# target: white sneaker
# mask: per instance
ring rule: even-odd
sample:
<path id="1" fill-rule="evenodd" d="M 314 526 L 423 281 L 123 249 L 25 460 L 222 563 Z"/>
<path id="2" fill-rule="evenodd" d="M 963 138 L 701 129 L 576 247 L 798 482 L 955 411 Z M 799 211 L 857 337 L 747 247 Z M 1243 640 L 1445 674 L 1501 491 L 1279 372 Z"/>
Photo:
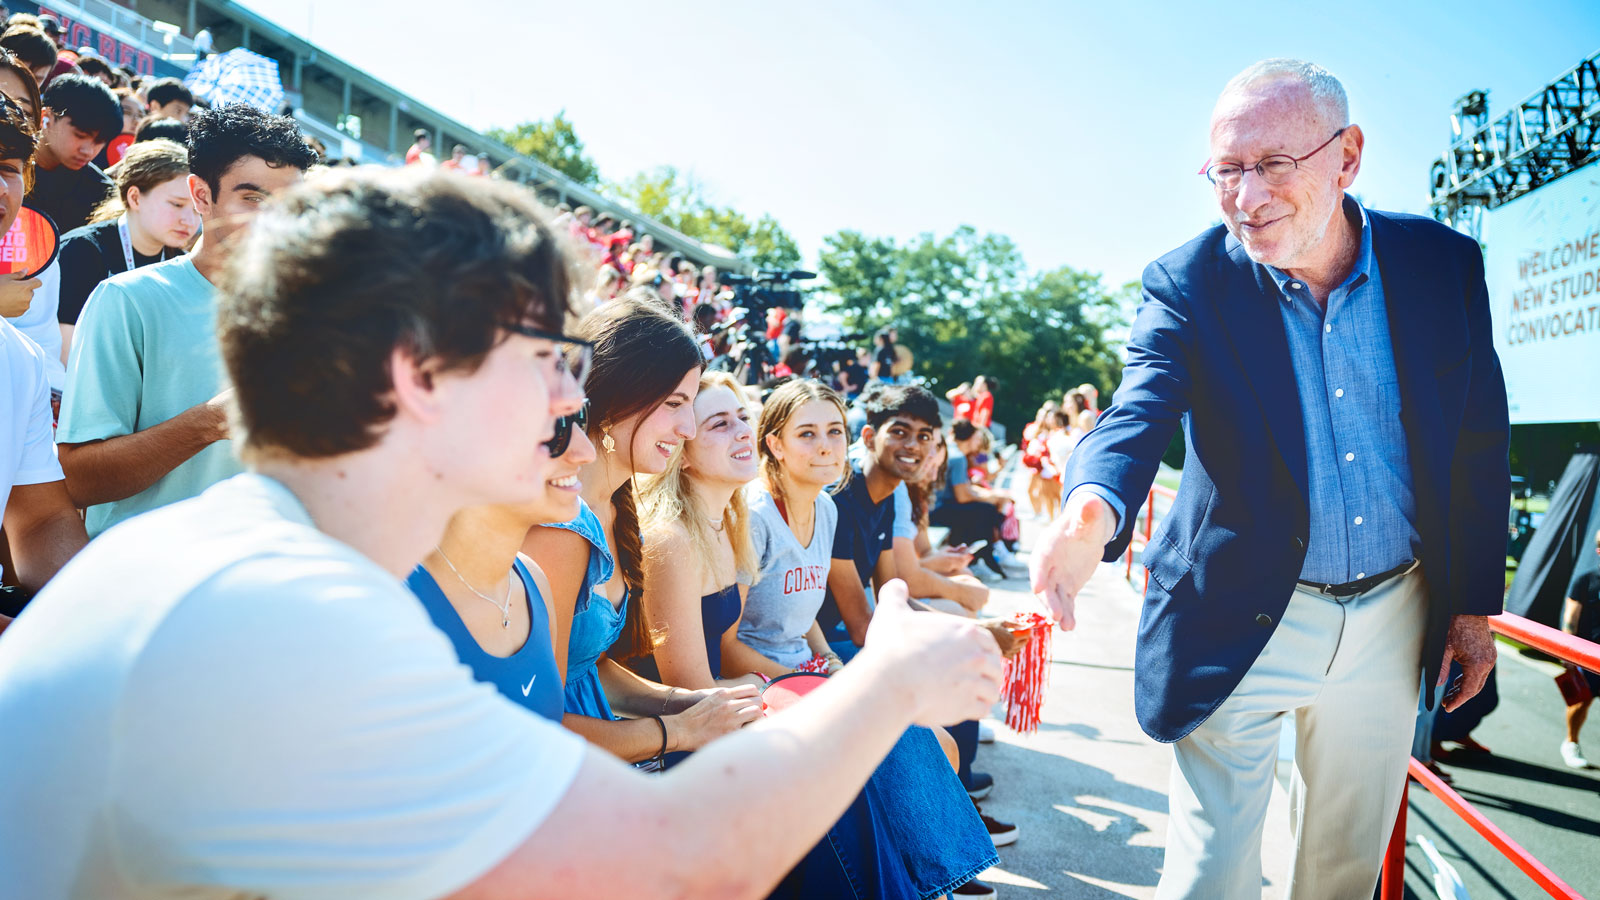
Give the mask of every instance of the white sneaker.
<path id="1" fill-rule="evenodd" d="M 978 724 L 978 741 L 982 744 L 994 744 L 996 737 L 994 728 L 987 722 L 981 721 Z"/>
<path id="2" fill-rule="evenodd" d="M 1562 743 L 1560 752 L 1564 763 L 1567 767 L 1574 769 L 1587 769 L 1592 767 L 1583 754 L 1579 744 L 1575 742 L 1567 741 Z"/>

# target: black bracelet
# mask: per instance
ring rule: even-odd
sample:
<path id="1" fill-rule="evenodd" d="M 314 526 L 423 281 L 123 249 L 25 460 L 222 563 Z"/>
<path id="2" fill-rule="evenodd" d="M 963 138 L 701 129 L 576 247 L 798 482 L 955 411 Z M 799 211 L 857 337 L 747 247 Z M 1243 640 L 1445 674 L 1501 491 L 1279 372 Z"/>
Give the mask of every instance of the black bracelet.
<path id="1" fill-rule="evenodd" d="M 659 765 L 664 765 L 664 756 L 667 750 L 668 740 L 667 730 L 661 715 L 653 715 L 649 717 L 654 719 L 661 731 L 661 746 L 657 754 L 651 760 Z"/>

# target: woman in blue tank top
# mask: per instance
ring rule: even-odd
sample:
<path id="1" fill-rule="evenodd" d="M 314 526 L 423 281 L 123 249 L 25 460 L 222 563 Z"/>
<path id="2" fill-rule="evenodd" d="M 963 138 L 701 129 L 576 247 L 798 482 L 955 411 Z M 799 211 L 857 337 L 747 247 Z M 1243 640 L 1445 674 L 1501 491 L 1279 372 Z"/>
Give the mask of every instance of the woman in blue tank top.
<path id="1" fill-rule="evenodd" d="M 627 762 L 655 759 L 662 752 L 692 750 L 751 721 L 760 713 L 753 688 L 692 690 L 669 688 L 640 677 L 620 664 L 648 652 L 653 637 L 639 612 L 642 561 L 633 490 L 635 478 L 663 470 L 673 449 L 693 433 L 692 401 L 702 363 L 698 347 L 683 325 L 653 306 L 624 298 L 607 304 L 578 323 L 574 334 L 596 344 L 585 391 L 590 399 L 583 425 L 572 432 L 572 443 L 588 448 L 580 461 L 563 454 L 561 486 L 582 496 L 577 515 L 567 522 L 531 530 L 522 549 L 550 575 L 556 657 L 566 680 L 564 725 Z"/>

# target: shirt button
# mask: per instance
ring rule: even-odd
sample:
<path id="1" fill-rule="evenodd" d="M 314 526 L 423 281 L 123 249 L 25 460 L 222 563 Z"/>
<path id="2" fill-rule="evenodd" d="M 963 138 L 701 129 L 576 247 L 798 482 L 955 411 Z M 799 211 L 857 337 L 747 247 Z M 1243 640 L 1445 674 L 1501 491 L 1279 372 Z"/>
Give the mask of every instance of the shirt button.
<path id="1" fill-rule="evenodd" d="M 1353 461 L 1354 457 L 1353 452 L 1348 452 L 1345 456 L 1346 461 Z"/>
<path id="2" fill-rule="evenodd" d="M 1335 394 L 1336 398 L 1342 398 L 1345 392 L 1341 389 L 1336 389 Z"/>
<path id="3" fill-rule="evenodd" d="M 1356 575 L 1357 579 L 1361 579 L 1366 577 L 1366 572 L 1360 572 Z"/>
<path id="4" fill-rule="evenodd" d="M 1272 623 L 1272 618 L 1268 615 L 1264 613 L 1260 613 L 1254 618 L 1258 625 L 1265 626 L 1270 626 Z"/>
<path id="5" fill-rule="evenodd" d="M 1325 333 L 1331 333 L 1332 329 L 1331 323 L 1329 324 L 1325 324 Z"/>
<path id="6" fill-rule="evenodd" d="M 1358 516 L 1353 519 L 1355 525 L 1361 525 L 1363 522 L 1363 517 Z"/>
<path id="7" fill-rule="evenodd" d="M 1300 282 L 1291 282 L 1289 286 L 1292 290 L 1300 290 L 1302 286 Z"/>

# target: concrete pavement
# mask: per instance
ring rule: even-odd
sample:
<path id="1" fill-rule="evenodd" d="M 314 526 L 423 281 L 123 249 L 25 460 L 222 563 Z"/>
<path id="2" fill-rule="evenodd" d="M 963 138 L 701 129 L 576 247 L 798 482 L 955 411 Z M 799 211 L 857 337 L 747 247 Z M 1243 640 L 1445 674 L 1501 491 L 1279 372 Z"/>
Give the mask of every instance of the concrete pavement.
<path id="1" fill-rule="evenodd" d="M 1167 820 L 1167 793 L 1172 754 L 1170 748 L 1144 735 L 1133 713 L 1133 649 L 1141 597 L 1123 580 L 1123 567 L 1105 564 L 1078 600 L 1076 631 L 1053 635 L 1053 663 L 1039 732 L 1026 738 L 999 726 L 997 742 L 979 749 L 976 768 L 994 775 L 997 787 L 983 805 L 985 811 L 1021 827 L 1019 842 L 1000 850 L 1001 864 L 980 877 L 997 886 L 1003 899 L 1049 894 L 1078 898 L 1152 898 L 1160 875 Z M 1281 898 L 1289 848 L 1287 796 L 1275 788 L 1263 850 L 1264 899 Z M 991 579 L 990 610 L 999 614 L 1037 608 L 1019 566 L 1007 580 Z"/>

